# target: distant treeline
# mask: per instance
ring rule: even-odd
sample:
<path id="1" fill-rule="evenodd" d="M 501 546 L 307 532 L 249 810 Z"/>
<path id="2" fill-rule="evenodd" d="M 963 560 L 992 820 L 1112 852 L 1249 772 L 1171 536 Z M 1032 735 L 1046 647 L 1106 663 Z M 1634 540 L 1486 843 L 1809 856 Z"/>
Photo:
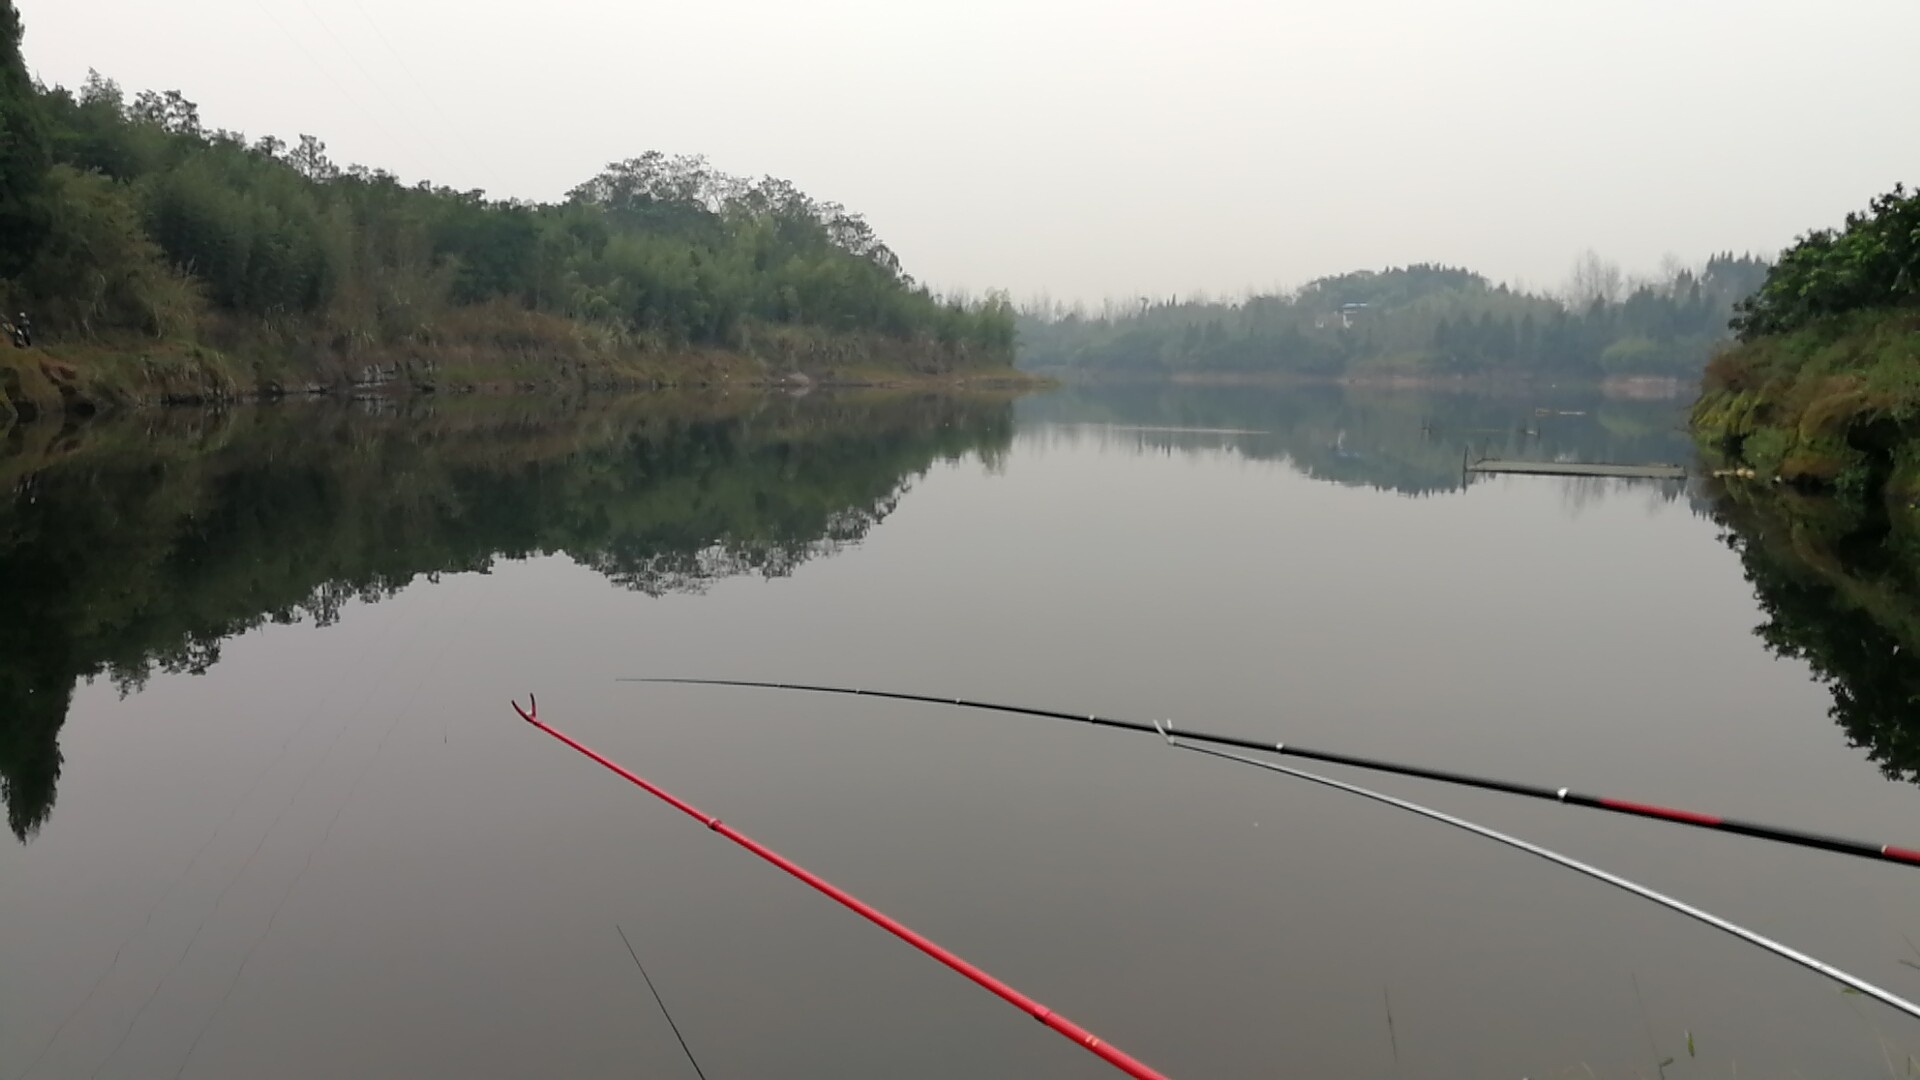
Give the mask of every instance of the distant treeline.
<path id="1" fill-rule="evenodd" d="M 1698 376 L 1714 348 L 1725 341 L 1735 304 L 1757 288 L 1768 269 L 1765 260 L 1728 253 L 1713 257 L 1700 269 L 1674 269 L 1658 280 L 1628 282 L 1620 270 L 1589 253 L 1577 263 L 1565 296 L 1555 297 L 1497 285 L 1469 270 L 1424 264 L 1322 278 L 1290 293 L 1254 296 L 1238 301 L 1176 298 L 1107 305 L 1097 313 L 1042 301 L 1025 304 L 1019 322 L 1019 362 L 1024 368 L 1163 373 L 1203 372 L 1266 373 L 1325 377 L 1358 374 L 1437 376 L 1505 373 L 1588 378 L 1616 375 Z"/>
<path id="2" fill-rule="evenodd" d="M 1013 337 L 1012 308 L 997 298 L 974 304 L 943 299 L 914 281 L 862 217 L 777 179 L 748 180 L 718 172 L 701 159 L 649 153 L 611 165 L 554 205 L 503 200 L 422 182 L 410 185 L 379 169 L 334 164 L 321 140 L 303 134 L 295 145 L 204 126 L 196 105 L 177 92 L 128 94 L 95 73 L 77 91 L 34 86 L 21 63 L 19 21 L 11 0 L 0 2 L 0 302 L 30 312 L 43 340 L 123 336 L 199 340 L 280 338 L 347 351 L 464 336 L 482 342 L 493 328 L 511 327 L 513 335 L 581 334 L 606 347 L 746 347 L 759 329 L 827 339 L 854 333 L 922 343 L 954 365 L 1009 362 Z"/>

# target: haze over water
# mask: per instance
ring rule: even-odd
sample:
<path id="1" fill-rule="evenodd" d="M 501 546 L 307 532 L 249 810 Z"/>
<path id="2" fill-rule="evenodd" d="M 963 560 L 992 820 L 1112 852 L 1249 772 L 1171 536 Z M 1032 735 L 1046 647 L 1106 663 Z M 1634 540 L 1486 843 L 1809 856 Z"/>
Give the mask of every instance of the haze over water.
<path id="1" fill-rule="evenodd" d="M 1019 401 L 721 400 L 561 409 L 528 400 L 396 417 L 291 409 L 177 423 L 124 444 L 105 426 L 15 453 L 3 536 L 15 621 L 4 691 L 19 734 L 4 759 L 10 816 L 27 837 L 0 850 L 0 1074 L 44 1077 L 675 1076 L 689 1070 L 614 929 L 624 927 L 709 1076 L 1103 1076 L 1105 1067 L 921 956 L 515 720 L 506 701 L 533 690 L 551 722 L 880 906 L 1173 1076 L 1576 1076 L 1693 1075 L 1873 1075 L 1920 1047 L 1901 1018 L 1737 941 L 1555 867 L 1382 806 L 1168 748 L 1153 738 L 902 703 L 615 683 L 618 676 L 669 674 L 844 683 L 1152 718 L 1912 844 L 1920 792 L 1879 770 L 1895 742 L 1855 746 L 1829 715 L 1834 693 L 1753 633 L 1769 615 L 1705 488 L 1458 477 L 1462 450 L 1593 460 L 1687 460 L 1677 402 L 1156 387 L 1073 388 Z M 1484 794 L 1340 773 L 1565 850 L 1735 919 L 1910 996 L 1920 992 L 1912 870 Z"/>

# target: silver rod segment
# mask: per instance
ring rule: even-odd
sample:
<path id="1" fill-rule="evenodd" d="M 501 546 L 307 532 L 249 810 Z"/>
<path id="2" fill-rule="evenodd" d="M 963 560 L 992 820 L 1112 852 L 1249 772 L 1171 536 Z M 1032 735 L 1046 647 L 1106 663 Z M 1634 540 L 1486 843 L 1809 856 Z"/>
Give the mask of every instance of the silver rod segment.
<path id="1" fill-rule="evenodd" d="M 1919 1020 L 1919 1005 L 1837 967 L 1731 921 L 1623 877 L 1542 846 L 1456 816 L 1374 790 L 1273 762 L 1189 743 L 1162 730 L 1169 743 L 1178 748 L 1262 768 L 1374 800 L 1470 832 L 1555 863 L 1611 885 L 1713 927 L 1817 973 Z"/>

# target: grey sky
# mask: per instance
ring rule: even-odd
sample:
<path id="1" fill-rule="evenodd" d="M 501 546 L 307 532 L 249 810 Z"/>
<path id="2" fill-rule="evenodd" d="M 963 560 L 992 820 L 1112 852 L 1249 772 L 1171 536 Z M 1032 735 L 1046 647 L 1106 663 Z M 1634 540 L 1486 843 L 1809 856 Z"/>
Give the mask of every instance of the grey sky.
<path id="1" fill-rule="evenodd" d="M 1314 4 L 1217 0 L 839 0 L 509 3 L 481 0 L 22 0 L 28 62 L 46 82 L 76 85 L 93 66 L 131 89 L 179 89 L 201 104 L 206 122 L 255 134 L 320 134 L 336 158 L 504 195 L 551 200 L 610 160 L 652 149 L 703 153 L 728 172 L 779 175 L 864 213 L 919 277 L 935 285 L 1089 298 L 1295 285 L 1322 273 L 1439 260 L 1538 285 L 1558 284 L 1577 251 L 1590 245 L 1634 270 L 1652 270 L 1666 252 L 1693 262 L 1718 249 L 1774 251 L 1809 226 L 1833 222 L 1897 180 L 1920 181 L 1920 3 L 1915 0 L 1531 0 L 1321 0 Z"/>

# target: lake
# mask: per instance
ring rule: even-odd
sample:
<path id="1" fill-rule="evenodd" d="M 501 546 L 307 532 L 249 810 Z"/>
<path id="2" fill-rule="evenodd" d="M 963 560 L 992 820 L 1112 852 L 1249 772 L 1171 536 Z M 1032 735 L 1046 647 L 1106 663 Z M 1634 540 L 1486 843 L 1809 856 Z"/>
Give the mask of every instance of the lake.
<path id="1" fill-rule="evenodd" d="M 1614 399 L 1575 389 L 1494 395 L 1142 383 L 1071 387 L 1018 400 L 895 393 L 434 401 L 172 412 L 12 433 L 0 470 L 13 495 L 0 511 L 0 768 L 12 837 L 0 837 L 0 1077 L 674 1077 L 693 1074 L 619 935 L 625 932 L 707 1077 L 1102 1077 L 1109 1068 L 974 986 L 516 719 L 507 701 L 537 692 L 543 719 L 826 876 L 1173 1077 L 1907 1076 L 1916 1022 L 1724 934 L 1540 860 L 1359 797 L 1168 747 L 1155 737 L 931 705 L 615 681 L 653 675 L 804 681 L 988 699 L 1224 730 L 1912 845 L 1920 842 L 1915 575 L 1897 536 L 1819 504 L 1689 482 L 1462 476 L 1469 457 L 1691 463 L 1682 401 Z M 1729 917 L 1907 996 L 1920 994 L 1920 874 L 1910 868 L 1401 778 L 1322 769 L 1549 845 Z"/>

